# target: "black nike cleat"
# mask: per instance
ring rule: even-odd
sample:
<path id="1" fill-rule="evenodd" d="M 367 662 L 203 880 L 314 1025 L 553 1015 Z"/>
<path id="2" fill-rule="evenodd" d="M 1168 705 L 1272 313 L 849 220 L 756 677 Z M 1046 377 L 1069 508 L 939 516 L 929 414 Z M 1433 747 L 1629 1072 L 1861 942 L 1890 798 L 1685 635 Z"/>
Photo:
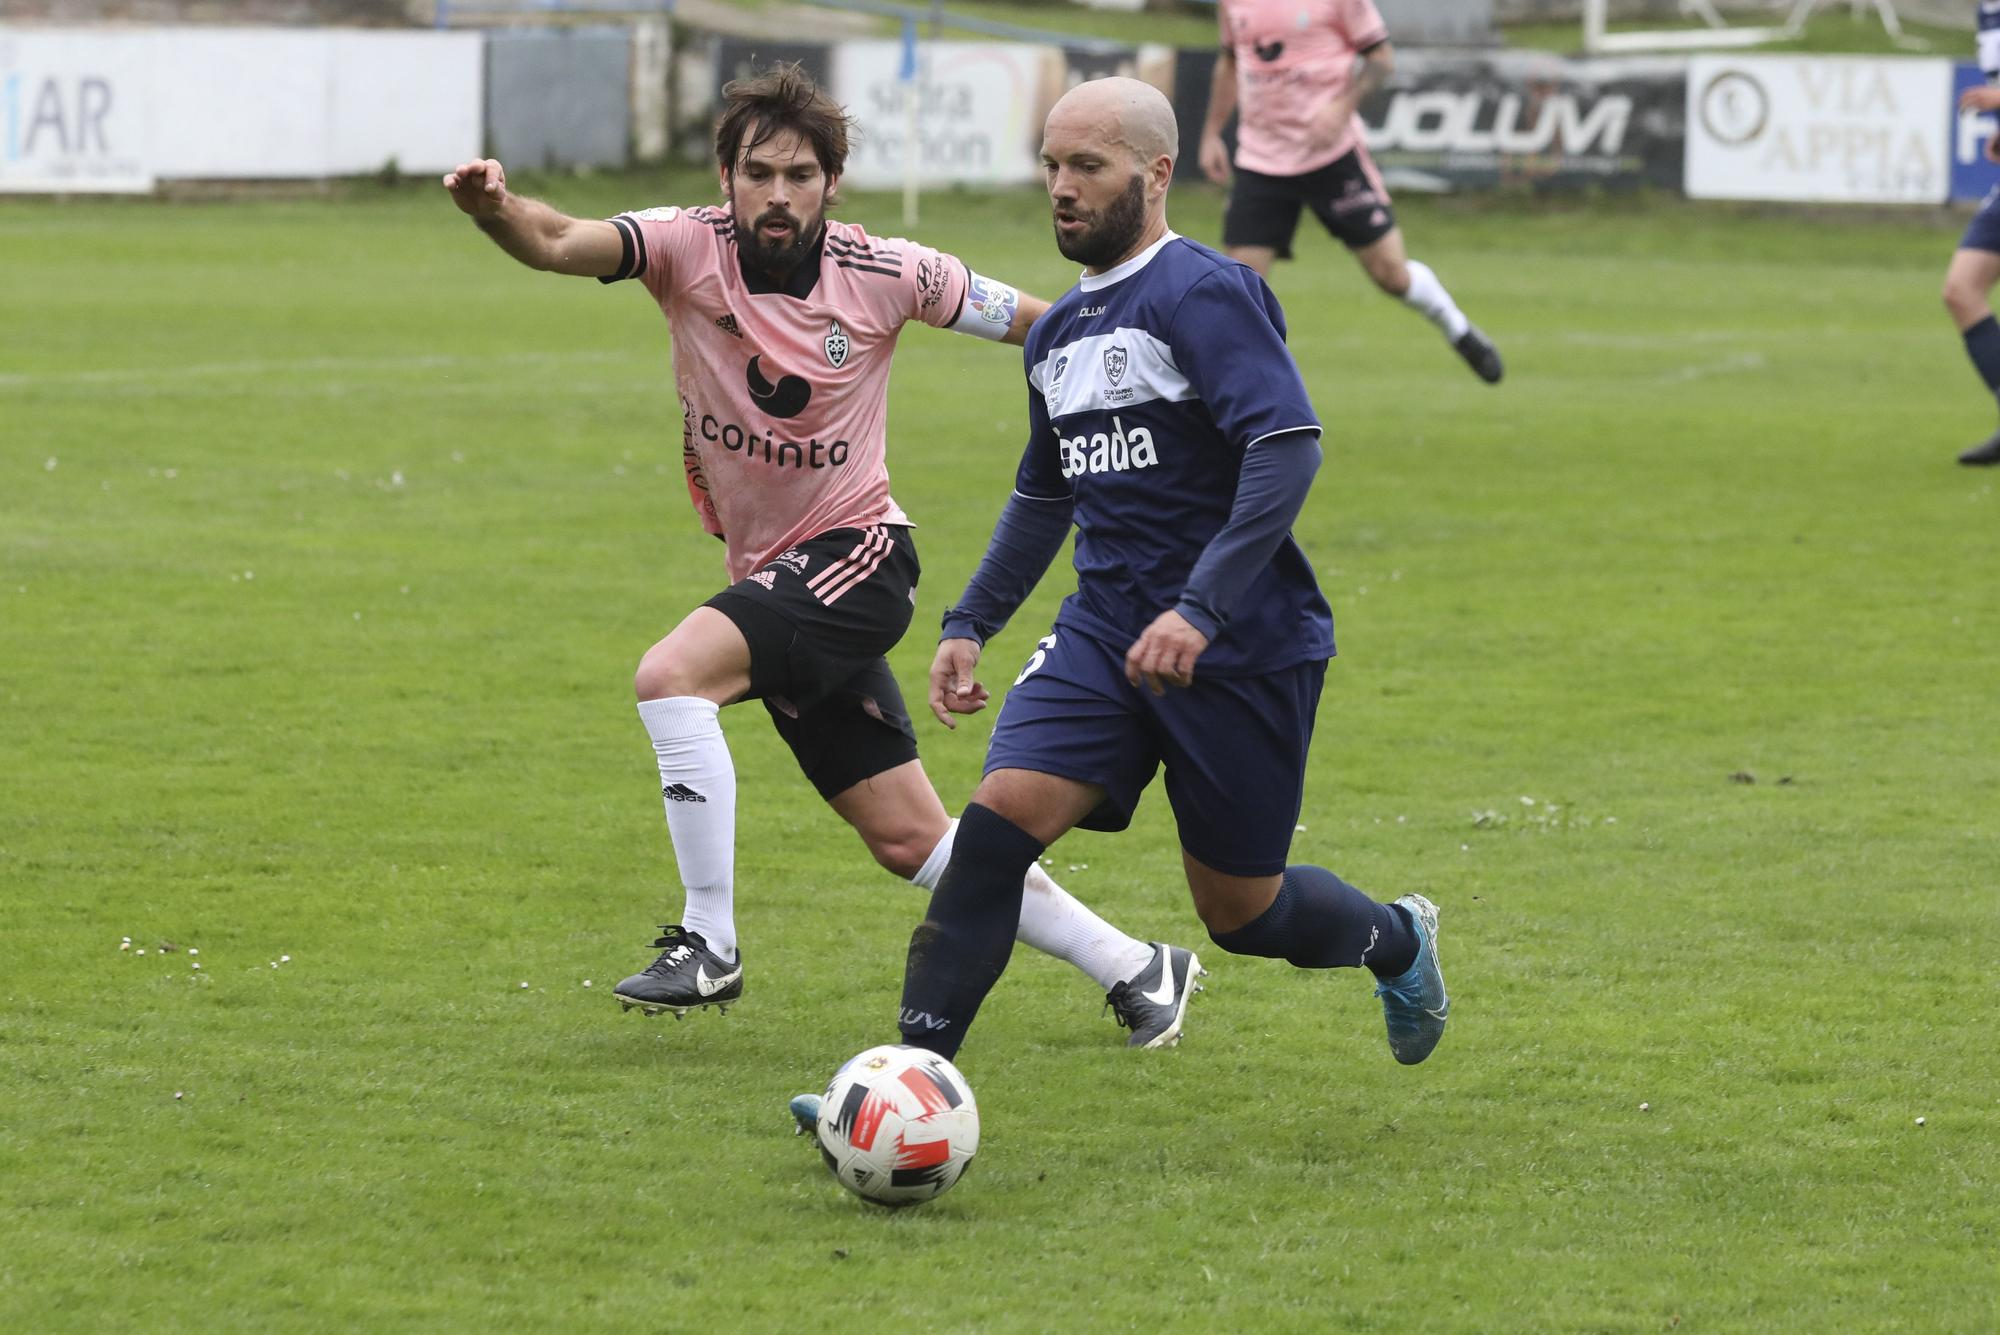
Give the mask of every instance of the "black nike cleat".
<path id="1" fill-rule="evenodd" d="M 667 925 L 654 945 L 663 948 L 661 955 L 643 971 L 621 981 L 613 991 L 625 1011 L 637 1007 L 649 1018 L 667 1010 L 682 1018 L 688 1010 L 714 1006 L 724 1015 L 743 992 L 743 971 L 740 952 L 736 963 L 725 962 L 710 950 L 702 937 L 677 925 Z"/>
<path id="2" fill-rule="evenodd" d="M 1469 326 L 1464 334 L 1452 343 L 1453 347 L 1477 375 L 1488 384 L 1498 384 L 1503 377 L 1504 369 L 1501 357 L 1492 341 L 1477 326 Z"/>
<path id="3" fill-rule="evenodd" d="M 1987 466 L 2000 464 L 2000 431 L 1997 431 L 1985 441 L 1960 453 L 1956 458 L 1961 465 L 1975 466 Z"/>
<path id="4" fill-rule="evenodd" d="M 1194 980 L 1207 974 L 1192 951 L 1155 942 L 1153 958 L 1142 972 L 1115 985 L 1106 996 L 1106 1004 L 1120 1024 L 1133 1031 L 1127 1046 L 1150 1049 L 1177 1045 L 1191 995 L 1205 990 Z"/>

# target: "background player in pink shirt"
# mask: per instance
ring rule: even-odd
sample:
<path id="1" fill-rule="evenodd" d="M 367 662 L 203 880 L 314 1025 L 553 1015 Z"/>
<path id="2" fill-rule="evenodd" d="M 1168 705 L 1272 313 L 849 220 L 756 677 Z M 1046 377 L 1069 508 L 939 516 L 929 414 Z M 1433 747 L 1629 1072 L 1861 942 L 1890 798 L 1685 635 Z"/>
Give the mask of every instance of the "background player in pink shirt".
<path id="1" fill-rule="evenodd" d="M 1464 316 L 1429 266 L 1408 258 L 1387 190 L 1367 151 L 1357 107 L 1393 70 L 1393 50 L 1374 0 L 1218 0 L 1221 42 L 1200 149 L 1200 167 L 1216 184 L 1231 183 L 1231 159 L 1222 135 L 1233 111 L 1238 117 L 1235 174 L 1224 222 L 1224 250 L 1266 277 L 1277 258 L 1289 258 L 1302 204 L 1309 208 L 1333 236 L 1348 247 L 1377 286 L 1426 316 L 1481 379 L 1496 384 L 1503 376 L 1502 360 L 1490 339 Z"/>
<path id="2" fill-rule="evenodd" d="M 654 208 L 603 221 L 577 219 L 508 191 L 498 161 L 466 162 L 443 179 L 456 204 L 508 253 L 538 270 L 643 283 L 669 320 L 688 489 L 704 528 L 725 540 L 731 583 L 646 652 L 634 677 L 641 717 L 652 740 L 686 902 L 680 921 L 664 927 L 655 963 L 617 985 L 620 1002 L 652 1014 L 733 1003 L 744 990 L 732 908 L 736 778 L 718 716 L 722 705 L 760 698 L 809 779 L 885 867 L 931 890 L 949 859 L 955 828 L 918 761 L 913 727 L 884 655 L 909 626 L 919 571 L 908 518 L 891 498 L 885 461 L 887 381 L 897 336 L 910 320 L 1018 345 L 1047 304 L 971 272 L 955 257 L 827 218 L 847 152 L 848 117 L 794 65 L 729 85 L 715 136 L 724 207 Z M 1109 992 L 1188 952 L 1127 937 L 1070 896 L 1036 867 L 1029 870 L 1018 938 L 1080 967 Z M 1119 1009 L 1137 1047 L 1176 1041 L 1186 1007 L 1185 989 L 1168 1005 Z"/>

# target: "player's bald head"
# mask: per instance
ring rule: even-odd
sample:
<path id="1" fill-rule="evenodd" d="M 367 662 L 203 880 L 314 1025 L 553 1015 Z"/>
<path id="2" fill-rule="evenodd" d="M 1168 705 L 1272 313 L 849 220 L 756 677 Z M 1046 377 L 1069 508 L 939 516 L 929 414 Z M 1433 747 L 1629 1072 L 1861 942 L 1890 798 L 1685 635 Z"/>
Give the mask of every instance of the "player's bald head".
<path id="1" fill-rule="evenodd" d="M 1139 79 L 1112 77 L 1084 82 L 1058 100 L 1045 122 L 1045 139 L 1063 138 L 1072 142 L 1096 146 L 1102 151 L 1123 149 L 1142 170 L 1160 157 L 1177 158 L 1179 140 L 1177 123 L 1169 100 L 1157 89 Z"/>

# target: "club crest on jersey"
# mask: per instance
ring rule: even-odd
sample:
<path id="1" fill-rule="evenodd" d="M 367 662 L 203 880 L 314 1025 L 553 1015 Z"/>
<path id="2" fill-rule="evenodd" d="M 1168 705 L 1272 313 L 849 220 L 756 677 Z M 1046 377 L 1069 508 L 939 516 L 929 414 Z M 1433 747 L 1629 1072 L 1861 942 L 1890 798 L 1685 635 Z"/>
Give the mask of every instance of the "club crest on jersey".
<path id="1" fill-rule="evenodd" d="M 1103 352 L 1103 363 L 1108 384 L 1103 390 L 1104 400 L 1107 404 L 1118 404 L 1129 403 L 1135 396 L 1134 387 L 1121 387 L 1119 383 L 1128 367 L 1128 352 L 1122 345 L 1113 345 Z"/>
<path id="2" fill-rule="evenodd" d="M 831 367 L 838 370 L 843 366 L 849 354 L 851 345 L 849 338 L 836 320 L 830 322 L 830 327 L 823 344 L 825 355 Z"/>
<path id="3" fill-rule="evenodd" d="M 1128 363 L 1127 350 L 1121 345 L 1114 345 L 1104 350 L 1103 359 L 1107 377 L 1112 386 L 1116 387 L 1124 374 Z"/>

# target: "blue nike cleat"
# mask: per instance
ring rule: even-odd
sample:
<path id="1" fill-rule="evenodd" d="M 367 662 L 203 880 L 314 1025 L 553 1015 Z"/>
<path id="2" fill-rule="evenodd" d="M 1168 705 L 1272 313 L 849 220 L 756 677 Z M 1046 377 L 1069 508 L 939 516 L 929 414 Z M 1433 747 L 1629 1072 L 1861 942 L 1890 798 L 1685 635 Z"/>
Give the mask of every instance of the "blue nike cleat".
<path id="1" fill-rule="evenodd" d="M 815 1135 L 817 1122 L 823 1099 L 820 1094 L 797 1094 L 789 1101 L 789 1110 L 794 1122 L 794 1135 Z"/>
<path id="2" fill-rule="evenodd" d="M 1449 1011 L 1449 1002 L 1437 957 L 1438 909 L 1422 895 L 1409 894 L 1394 902 L 1411 914 L 1419 939 L 1418 953 L 1410 968 L 1396 979 L 1378 981 L 1376 995 L 1382 998 L 1389 1046 L 1395 1059 L 1406 1066 L 1421 1063 L 1430 1055 L 1442 1037 Z"/>

